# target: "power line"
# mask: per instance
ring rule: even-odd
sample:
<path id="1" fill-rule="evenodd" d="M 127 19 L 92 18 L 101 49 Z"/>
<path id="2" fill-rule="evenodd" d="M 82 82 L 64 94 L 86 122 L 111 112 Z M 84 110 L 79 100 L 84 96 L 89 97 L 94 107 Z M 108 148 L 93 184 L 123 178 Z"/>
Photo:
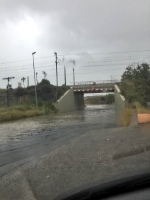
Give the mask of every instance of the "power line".
<path id="1" fill-rule="evenodd" d="M 59 55 L 57 56 L 66 56 L 79 55 L 83 55 L 81 56 L 85 55 L 87 56 L 90 55 L 97 55 L 112 54 L 116 54 L 131 53 L 146 52 L 150 52 L 150 50 L 143 50 L 139 51 L 127 51 L 113 52 L 98 53 L 85 53 L 73 54 Z M 33 60 L 31 59 L 26 59 L 24 60 L 11 61 L 1 62 L 1 64 L 13 63 L 26 61 Z M 53 57 L 55 56 L 44 56 L 46 57 L 41 57 L 35 59 L 40 59 Z"/>
<path id="2" fill-rule="evenodd" d="M 107 62 L 114 62 L 127 61 L 131 61 L 132 59 L 132 62 L 135 61 L 133 62 L 139 62 L 139 59 L 143 59 L 142 58 L 138 58 L 138 60 L 138 61 L 137 60 L 137 59 L 134 58 L 134 59 L 131 57 L 127 59 L 115 60 L 110 60 L 110 58 L 112 59 L 113 57 L 106 57 L 108 58 L 104 58 L 104 59 L 97 62 L 98 63 L 102 62 L 100 63 Z M 42 63 L 37 63 L 35 64 L 39 66 L 35 68 L 39 68 L 47 66 L 49 69 L 49 65 L 50 66 L 54 67 L 54 64 L 50 65 L 49 64 L 45 65 L 46 63 L 50 63 L 48 62 L 46 62 Z M 32 67 L 25 67 L 27 66 L 31 66 L 31 64 L 27 64 L 29 65 L 23 65 L 23 67 L 22 66 L 22 65 L 20 66 L 20 65 L 16 67 L 15 65 L 15 70 L 29 69 Z M 4 68 L 1 68 L 1 70 L 6 70 L 4 71 L 9 70 L 9 71 L 11 70 L 8 66 Z M 148 56 L 147 54 L 147 59 L 145 56 L 145 60 L 150 58 Z M 100 58 L 96 59 L 92 58 L 95 60 L 97 60 Z M 89 62 L 92 63 L 94 62 Z M 9 66 L 12 67 L 14 66 Z M 91 60 L 90 58 L 89 60 Z M 143 60 L 142 62 L 144 62 Z M 20 67 L 22 67 L 21 69 Z"/>
<path id="3" fill-rule="evenodd" d="M 122 63 L 118 64 L 111 64 L 99 65 L 101 64 L 86 66 L 88 65 L 81 66 L 80 65 L 77 69 L 82 70 L 85 68 L 91 68 L 96 67 L 94 68 L 99 67 L 112 66 L 121 66 L 119 67 L 117 67 L 117 69 L 117 70 L 122 68 L 126 68 L 124 66 L 126 66 L 126 67 L 132 64 L 133 63 Z M 54 69 L 48 69 L 45 71 L 50 72 L 56 70 Z M 25 72 L 28 76 L 28 73 L 31 71 L 26 70 L 22 72 L 25 74 Z M 18 74 L 22 75 L 23 74 L 19 72 L 15 72 L 16 75 L 20 75 Z M 62 67 L 60 68 L 59 69 L 59 70 L 63 70 L 63 67 Z M 9 74 L 9 70 L 7 73 L 5 72 L 4 74 Z M 113 69 L 111 70 L 115 70 L 116 68 L 111 68 Z M 109 69 L 105 69 L 106 71 Z M 70 67 L 69 69 L 71 70 Z M 121 67 L 122 65 L 123 67 Z M 79 68 L 80 66 L 80 69 Z"/>
<path id="4" fill-rule="evenodd" d="M 93 72 L 93 69 L 91 73 L 91 71 L 89 72 L 78 72 L 75 74 L 93 74 L 97 72 L 107 72 L 104 70 L 95 70 L 97 71 L 94 70 Z M 113 69 L 119 71 L 117 70 L 122 70 L 125 68 L 115 68 Z M 48 76 L 52 77 L 50 76 L 57 76 L 54 74 L 52 74 Z M 68 73 L 65 75 L 72 75 L 72 73 Z M 65 74 L 59 74 L 59 76 L 63 76 Z M 39 77 L 43 77 L 43 75 L 39 75 Z M 21 75 L 20 74 L 20 76 L 21 76 Z M 19 76 L 18 75 L 18 77 L 19 77 Z"/>
<path id="5" fill-rule="evenodd" d="M 32 61 L 32 59 L 27 59 L 23 60 L 13 61 L 1 62 L 1 64 L 12 63 L 20 62 L 27 61 Z M 44 56 L 46 57 L 41 57 L 35 59 L 40 59 L 53 57 L 55 56 Z"/>
<path id="6" fill-rule="evenodd" d="M 29 75 L 29 71 L 26 71 L 22 73 L 20 72 L 16 73 L 18 72 L 14 73 L 19 76 L 19 75 L 22 76 L 22 74 L 29 76 L 27 75 Z M 123 67 L 119 67 L 118 69 L 117 67 L 117 70 L 121 69 L 125 69 L 125 67 L 121 68 Z M 51 72 L 50 68 L 49 70 L 45 70 L 48 72 Z M 8 72 L 6 73 L 5 74 L 5 75 L 9 75 L 9 72 Z M 105 69 L 105 71 L 108 71 L 108 69 Z M 88 69 L 91 70 L 93 71 L 93 69 Z M 100 65 L 96 66 L 99 67 L 99 66 Z M 115 68 L 112 69 L 115 70 Z M 52 75 L 51 73 L 50 76 Z M 90 68 L 89 66 L 88 68 Z M 70 68 L 70 70 L 71 70 L 71 69 Z M 82 68 L 82 70 L 83 70 L 83 69 Z M 95 71 L 95 70 L 94 69 L 94 71 Z"/>
<path id="7" fill-rule="evenodd" d="M 98 63 L 103 63 L 110 62 L 108 63 L 113 62 L 121 62 L 122 61 L 131 62 L 131 61 L 131 59 L 127 60 L 129 59 L 125 59 L 123 60 L 109 60 L 97 62 L 87 62 L 87 64 Z M 16 69 L 18 68 L 12 69 L 8 69 L 5 67 L 6 68 L 1 68 L 1 70 L 6 70 L 4 71 L 10 70 L 8 71 L 18 70 L 22 70 L 31 69 L 31 67 L 24 67 L 28 65 L 24 65 L 22 68 Z M 50 64 L 45 65 L 41 64 L 40 66 L 36 67 L 36 69 L 41 68 L 42 66 L 42 68 L 47 66 L 49 69 L 49 66 L 51 66 L 55 68 L 54 65 L 48 65 Z M 133 62 L 140 62 L 138 61 L 140 60 L 136 61 L 135 59 L 133 60 L 132 61 Z M 147 59 L 150 59 L 148 58 L 146 59 L 144 59 L 146 60 L 141 62 L 146 62 Z M 63 67 L 59 67 L 59 69 L 63 69 Z M 112 65 L 117 65 L 115 64 L 109 64 Z M 54 70 L 52 67 L 51 70 Z M 124 63 L 127 64 L 129 63 Z M 82 66 L 77 66 L 80 67 Z"/>
<path id="8" fill-rule="evenodd" d="M 118 52 L 114 52 L 100 53 L 86 53 L 74 54 L 60 55 L 58 56 L 64 56 L 77 55 L 95 55 L 102 54 L 100 55 L 105 54 L 118 54 L 127 53 L 131 53 L 144 52 L 150 52 L 150 50 L 142 50 L 140 51 L 126 51 Z"/>
<path id="9" fill-rule="evenodd" d="M 130 60 L 134 61 L 132 60 L 138 60 L 136 59 L 128 59 L 114 60 L 110 60 L 109 58 L 109 61 L 107 57 L 107 60 L 103 60 L 105 59 L 98 61 L 101 62 L 116 62 L 128 60 L 130 61 Z M 36 63 L 36 67 L 37 65 L 39 66 L 35 68 L 40 68 L 42 66 L 46 66 L 46 63 L 49 63 L 47 64 L 48 68 L 50 66 L 54 66 L 54 64 L 50 65 L 49 62 L 45 62 L 45 63 Z M 22 69 L 27 67 L 26 66 L 29 66 L 30 66 L 30 67 L 28 67 L 30 69 L 31 68 L 31 65 L 31 64 L 26 65 L 22 64 L 24 65 L 20 65 L 16 67 L 15 65 L 15 69 L 22 67 Z M 1 71 L 3 69 L 7 70 L 8 67 L 14 67 L 12 66 L 8 66 L 4 68 L 1 68 Z M 149 57 L 148 57 L 144 59 L 149 59 Z M 98 59 L 93 59 L 96 60 L 100 60 Z"/>

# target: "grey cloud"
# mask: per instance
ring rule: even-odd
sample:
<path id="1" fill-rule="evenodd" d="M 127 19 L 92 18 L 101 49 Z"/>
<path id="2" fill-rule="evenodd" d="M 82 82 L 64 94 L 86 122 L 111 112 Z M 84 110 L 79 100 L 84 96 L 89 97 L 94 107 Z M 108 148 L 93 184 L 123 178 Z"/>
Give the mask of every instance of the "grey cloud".
<path id="1" fill-rule="evenodd" d="M 148 29 L 149 16 L 145 14 L 148 9 L 147 6 L 148 0 L 140 1 L 142 0 L 123 1 L 125 0 L 100 0 L 102 1 L 97 0 L 93 1 L 89 0 L 84 1 L 74 0 L 73 1 L 63 0 L 51 1 L 47 0 L 43 1 L 38 0 L 30 0 L 26 1 L 22 0 L 4 1 L 1 0 L 1 14 L 4 20 L 8 19 L 18 21 L 23 18 L 27 14 L 33 16 L 35 20 L 39 23 L 37 18 L 42 18 L 46 17 L 47 22 L 41 21 L 40 27 L 41 27 L 43 33 L 37 42 L 41 45 L 49 47 L 52 46 L 63 51 L 63 49 L 70 50 L 77 51 L 79 48 L 83 50 L 88 49 L 101 49 L 101 46 L 112 46 L 116 45 L 116 48 L 122 47 L 123 44 L 125 44 L 126 48 L 130 48 L 134 49 L 134 45 L 138 43 L 146 43 L 146 41 L 149 36 L 149 27 Z"/>
<path id="2" fill-rule="evenodd" d="M 18 55 L 26 58 L 28 57 L 28 53 L 36 48 L 38 52 L 44 55 L 47 55 L 56 51 L 62 53 L 101 52 L 121 51 L 132 50 L 140 50 L 149 48 L 149 44 L 148 44 L 150 32 L 149 26 L 150 20 L 149 8 L 150 6 L 149 0 L 43 0 L 45 1 L 37 0 L 0 0 L 0 25 L 1 39 L 0 43 L 1 47 L 0 53 L 2 61 L 4 59 L 14 60 L 18 59 Z M 21 20 L 25 20 L 27 15 L 32 17 L 34 19 L 41 31 L 41 35 L 36 38 L 36 44 L 34 45 L 29 41 L 28 43 L 15 45 L 18 40 L 18 37 L 7 31 L 12 29 L 7 27 L 10 22 L 15 25 Z M 82 58 L 82 55 L 80 60 L 79 58 L 77 62 L 78 64 Z M 73 56 L 68 59 L 74 59 Z M 22 50 L 22 54 L 21 56 L 20 50 Z M 7 51 L 9 56 L 6 56 Z M 14 49 L 12 53 L 12 48 Z"/>

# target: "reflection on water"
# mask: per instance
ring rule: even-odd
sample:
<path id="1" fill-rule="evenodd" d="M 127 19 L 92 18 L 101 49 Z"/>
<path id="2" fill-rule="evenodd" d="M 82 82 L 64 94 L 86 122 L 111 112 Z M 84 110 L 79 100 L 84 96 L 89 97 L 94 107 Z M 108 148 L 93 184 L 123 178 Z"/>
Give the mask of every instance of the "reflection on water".
<path id="1" fill-rule="evenodd" d="M 100 105 L 91 105 L 93 106 L 88 106 L 83 110 L 76 111 L 65 113 L 60 113 L 53 115 L 48 115 L 24 119 L 12 122 L 2 123 L 0 125 L 0 135 L 4 134 L 5 135 L 13 133 L 26 131 L 28 130 L 30 131 L 40 127 L 46 127 L 55 126 L 76 124 L 87 123 L 112 123 L 112 124 L 116 123 L 114 106 Z"/>
<path id="2" fill-rule="evenodd" d="M 108 124 L 111 124 L 112 126 L 116 126 L 115 111 L 113 106 L 101 105 L 91 105 L 93 106 L 88 106 L 83 110 L 66 113 L 60 113 L 53 115 L 48 115 L 19 120 L 18 121 L 3 123 L 0 124 L 0 143 L 4 143 L 6 141 L 12 141 L 10 140 L 17 141 L 21 136 L 24 140 L 25 139 L 29 137 L 29 135 L 35 134 L 34 135 L 38 134 L 38 135 L 47 130 L 51 131 L 52 128 L 53 132 L 55 129 L 64 128 L 70 126 L 74 126 L 85 125 L 85 126 L 93 124 L 97 124 L 101 125 L 102 128 Z"/>

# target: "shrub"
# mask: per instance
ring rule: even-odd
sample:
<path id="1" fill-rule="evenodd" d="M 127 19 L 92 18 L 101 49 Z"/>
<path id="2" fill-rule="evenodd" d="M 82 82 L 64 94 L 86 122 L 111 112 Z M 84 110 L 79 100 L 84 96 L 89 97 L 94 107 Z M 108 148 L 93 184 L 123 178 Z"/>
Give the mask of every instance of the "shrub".
<path id="1" fill-rule="evenodd" d="M 36 109 L 35 105 L 31 104 L 25 104 L 21 106 L 14 106 L 6 108 L 4 107 L 0 108 L 0 119 L 1 123 L 3 121 L 17 120 L 18 119 L 32 117 L 47 114 L 52 113 L 56 113 L 57 110 L 56 109 L 50 102 L 47 102 L 41 101 L 41 106 L 39 106 L 39 110 L 36 110 Z"/>
<path id="2" fill-rule="evenodd" d="M 23 88 L 17 88 L 14 93 L 16 97 L 24 96 L 26 94 L 26 90 Z"/>
<path id="3" fill-rule="evenodd" d="M 25 117 L 27 118 L 28 117 L 32 117 L 41 115 L 41 113 L 36 110 L 27 110 L 25 113 Z"/>
<path id="4" fill-rule="evenodd" d="M 146 107 L 142 106 L 139 102 L 134 102 L 133 105 L 134 108 L 136 108 L 138 113 L 150 113 L 150 109 L 149 111 Z"/>

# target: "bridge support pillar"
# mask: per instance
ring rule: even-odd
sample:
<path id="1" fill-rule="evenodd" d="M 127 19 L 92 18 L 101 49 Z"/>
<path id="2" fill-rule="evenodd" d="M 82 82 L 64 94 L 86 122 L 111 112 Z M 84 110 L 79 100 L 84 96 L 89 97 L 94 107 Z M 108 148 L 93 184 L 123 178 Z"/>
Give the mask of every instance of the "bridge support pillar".
<path id="1" fill-rule="evenodd" d="M 127 107 L 127 102 L 124 97 L 125 96 L 123 96 L 119 93 L 121 92 L 118 86 L 116 85 L 114 85 L 115 100 L 115 110 L 117 111 L 121 111 Z"/>
<path id="2" fill-rule="evenodd" d="M 83 93 L 74 93 L 73 88 L 70 89 L 58 100 L 57 101 L 54 105 L 56 108 L 57 109 L 61 112 L 69 112 L 71 111 L 84 109 L 84 97 Z"/>
<path id="3" fill-rule="evenodd" d="M 84 94 L 82 93 L 74 93 L 75 101 L 76 106 L 77 110 L 81 110 L 84 109 Z"/>

